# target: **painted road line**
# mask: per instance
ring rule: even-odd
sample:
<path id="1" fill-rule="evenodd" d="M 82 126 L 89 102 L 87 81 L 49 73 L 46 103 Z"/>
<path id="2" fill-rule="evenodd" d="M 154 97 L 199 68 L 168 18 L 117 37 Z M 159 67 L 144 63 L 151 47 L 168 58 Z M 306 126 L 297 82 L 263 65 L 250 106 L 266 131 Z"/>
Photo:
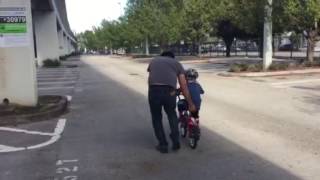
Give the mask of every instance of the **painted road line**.
<path id="1" fill-rule="evenodd" d="M 50 74 L 44 73 L 46 74 L 37 74 L 37 77 L 60 77 L 73 76 L 77 76 L 80 74 L 78 73 L 61 73 L 63 74 L 59 73 Z"/>
<path id="2" fill-rule="evenodd" d="M 61 76 L 66 75 L 64 76 L 69 75 L 77 75 L 80 73 L 37 73 L 38 76 L 44 76 L 44 75 L 48 76 L 52 75 L 50 76 L 59 75 Z"/>
<path id="3" fill-rule="evenodd" d="M 51 137 L 52 138 L 48 141 L 37 145 L 29 146 L 25 149 L 31 150 L 29 149 L 36 149 L 44 147 L 52 144 L 58 141 L 61 137 L 61 135 L 64 130 L 66 123 L 66 119 L 60 119 L 58 122 L 54 132 L 55 135 Z"/>
<path id="4" fill-rule="evenodd" d="M 54 132 L 55 135 L 58 135 L 62 134 L 62 133 L 64 130 L 66 123 L 66 119 L 60 119 L 58 122 Z"/>
<path id="5" fill-rule="evenodd" d="M 10 146 L 0 145 L 0 153 L 3 152 L 13 152 L 25 150 L 25 148 L 19 148 Z"/>
<path id="6" fill-rule="evenodd" d="M 38 85 L 47 85 L 62 84 L 74 84 L 77 82 L 75 81 L 59 81 L 55 82 L 38 82 Z"/>
<path id="7" fill-rule="evenodd" d="M 10 128 L 4 127 L 0 127 L 0 131 L 4 131 L 13 132 L 22 133 L 31 135 L 35 135 L 48 136 L 53 136 L 56 134 L 50 133 L 45 133 L 37 131 L 30 131 L 22 129 Z"/>
<path id="8" fill-rule="evenodd" d="M 55 143 L 56 142 L 60 139 L 63 132 L 65 128 L 67 119 L 60 119 L 58 122 L 54 131 L 54 133 L 50 133 L 51 135 L 51 136 L 50 140 L 46 141 L 46 142 L 35 145 L 30 146 L 26 147 L 15 147 L 3 145 L 0 145 L 0 153 L 5 153 L 21 151 L 26 150 L 37 149 L 45 147 Z M 50 134 L 48 133 L 43 132 L 39 134 L 32 134 L 35 135 Z M 31 132 L 35 132 L 33 131 L 28 131 Z M 26 129 L 25 131 L 27 131 Z M 28 134 L 30 134 L 29 132 Z"/>
<path id="9" fill-rule="evenodd" d="M 60 79 L 64 78 L 62 79 L 69 78 L 78 78 L 79 76 L 78 75 L 74 76 L 61 76 L 57 75 L 59 76 L 38 76 L 37 79 L 57 79 L 62 78 Z"/>
<path id="10" fill-rule="evenodd" d="M 52 90 L 57 90 L 70 89 L 74 89 L 74 86 L 66 86 L 64 87 L 42 87 L 37 89 L 39 90 L 43 90 L 44 91 L 49 90 L 47 91 Z"/>
<path id="11" fill-rule="evenodd" d="M 300 84 L 304 84 L 316 82 L 320 82 L 320 79 L 306 79 L 308 80 L 303 80 L 291 81 L 283 82 L 271 83 L 272 86 L 280 86 L 291 85 Z"/>
<path id="12" fill-rule="evenodd" d="M 69 103 L 70 102 L 72 101 L 72 96 L 68 95 L 66 95 L 66 97 Z"/>
<path id="13" fill-rule="evenodd" d="M 58 77 L 60 78 L 50 77 L 46 78 L 38 77 L 37 80 L 40 81 L 45 81 L 43 80 L 51 81 L 66 80 L 70 81 L 75 80 L 78 78 L 76 77 L 66 77 L 68 78 L 64 77 Z"/>

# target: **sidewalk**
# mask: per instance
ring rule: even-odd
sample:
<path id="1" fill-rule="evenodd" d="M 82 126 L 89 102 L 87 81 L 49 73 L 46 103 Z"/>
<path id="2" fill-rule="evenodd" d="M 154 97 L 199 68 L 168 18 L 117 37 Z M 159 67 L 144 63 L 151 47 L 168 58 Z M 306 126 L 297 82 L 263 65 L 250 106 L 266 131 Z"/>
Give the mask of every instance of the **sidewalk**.
<path id="1" fill-rule="evenodd" d="M 313 69 L 293 70 L 283 71 L 265 72 L 253 72 L 245 73 L 247 72 L 237 73 L 227 72 L 219 73 L 218 75 L 226 77 L 261 77 L 276 76 L 293 75 L 311 74 L 320 73 L 320 69 L 319 68 L 315 68 Z"/>

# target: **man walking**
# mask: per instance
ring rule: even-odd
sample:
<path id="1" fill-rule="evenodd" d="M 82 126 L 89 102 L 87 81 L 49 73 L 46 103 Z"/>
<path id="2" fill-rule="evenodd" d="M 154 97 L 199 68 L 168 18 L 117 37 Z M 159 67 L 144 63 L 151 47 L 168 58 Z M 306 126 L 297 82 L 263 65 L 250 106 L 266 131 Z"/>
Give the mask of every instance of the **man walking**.
<path id="1" fill-rule="evenodd" d="M 152 122 L 156 138 L 158 139 L 159 145 L 155 148 L 162 153 L 168 153 L 168 144 L 165 133 L 163 128 L 162 117 L 162 108 L 164 109 L 167 115 L 169 121 L 171 132 L 170 136 L 173 145 L 172 150 L 176 151 L 180 149 L 179 135 L 178 120 L 176 112 L 176 97 L 177 79 L 183 94 L 188 102 L 189 106 L 189 110 L 192 112 L 196 111 L 195 105 L 192 101 L 189 91 L 187 87 L 187 83 L 183 66 L 176 60 L 174 54 L 168 51 L 161 54 L 161 56 L 153 59 L 149 65 L 148 69 L 149 75 L 149 95 L 148 95 L 151 114 L 152 116 Z"/>

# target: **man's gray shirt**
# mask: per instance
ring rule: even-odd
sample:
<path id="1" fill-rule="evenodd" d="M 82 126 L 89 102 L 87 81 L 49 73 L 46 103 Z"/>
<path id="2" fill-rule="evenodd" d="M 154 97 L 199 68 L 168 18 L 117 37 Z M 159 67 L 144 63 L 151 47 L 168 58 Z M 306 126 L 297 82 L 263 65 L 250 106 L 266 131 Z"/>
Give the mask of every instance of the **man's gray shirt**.
<path id="1" fill-rule="evenodd" d="M 178 87 L 177 86 L 177 79 L 180 74 L 184 74 L 184 69 L 180 62 L 172 58 L 168 57 L 163 57 L 159 56 L 161 57 L 155 57 L 151 62 L 149 65 L 148 69 L 149 75 L 149 79 L 148 81 L 149 85 L 168 85 L 174 88 Z"/>

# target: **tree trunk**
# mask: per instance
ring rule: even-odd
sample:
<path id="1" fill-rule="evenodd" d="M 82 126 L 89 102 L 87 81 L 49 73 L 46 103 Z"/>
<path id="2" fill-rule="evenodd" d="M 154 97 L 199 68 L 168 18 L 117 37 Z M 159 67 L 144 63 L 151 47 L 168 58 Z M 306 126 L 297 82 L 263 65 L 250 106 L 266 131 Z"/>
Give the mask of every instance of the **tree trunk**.
<path id="1" fill-rule="evenodd" d="M 226 57 L 231 57 L 231 51 L 232 41 L 231 43 L 229 42 L 227 43 L 226 44 Z"/>
<path id="2" fill-rule="evenodd" d="M 202 48 L 201 47 L 201 43 L 198 43 L 198 56 L 201 57 L 202 57 L 202 51 L 201 53 Z"/>
<path id="3" fill-rule="evenodd" d="M 150 55 L 149 50 L 149 41 L 148 37 L 146 37 L 145 42 L 145 52 L 148 57 Z"/>
<path id="4" fill-rule="evenodd" d="M 265 70 L 269 69 L 270 65 L 272 64 L 273 56 L 272 42 L 273 38 L 272 31 L 272 6 L 273 0 L 267 0 L 267 3 L 265 7 L 266 13 L 264 23 L 264 29 L 263 48 L 263 69 Z"/>
<path id="5" fill-rule="evenodd" d="M 307 60 L 312 63 L 314 60 L 314 54 L 315 42 L 312 38 L 308 38 L 307 54 Z"/>

